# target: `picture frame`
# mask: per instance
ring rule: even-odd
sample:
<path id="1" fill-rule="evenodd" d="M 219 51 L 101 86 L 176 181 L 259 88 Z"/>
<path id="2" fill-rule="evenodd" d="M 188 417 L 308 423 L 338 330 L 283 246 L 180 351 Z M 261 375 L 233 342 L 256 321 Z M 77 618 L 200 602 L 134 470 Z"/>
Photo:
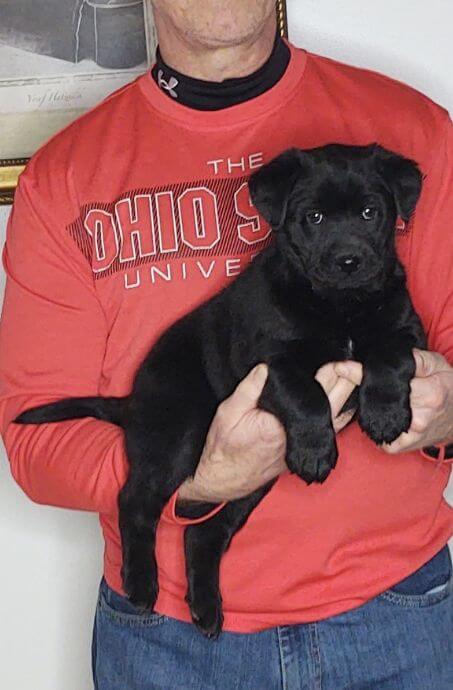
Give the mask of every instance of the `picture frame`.
<path id="1" fill-rule="evenodd" d="M 8 0 L 0 0 L 0 14 L 2 18 L 0 29 L 0 127 L 3 143 L 0 138 L 0 205 L 8 205 L 12 203 L 19 176 L 31 155 L 51 136 L 112 92 L 148 69 L 153 63 L 157 40 L 152 26 L 149 0 L 110 0 L 109 4 L 101 0 L 41 0 L 40 11 L 36 14 L 36 0 L 19 0 L 13 4 Z M 283 36 L 288 37 L 288 28 L 286 0 L 276 0 L 278 32 Z M 115 40 L 115 52 L 111 50 L 108 36 L 134 35 L 133 50 L 126 41 Z M 52 31 L 52 26 L 58 26 L 58 31 Z"/>

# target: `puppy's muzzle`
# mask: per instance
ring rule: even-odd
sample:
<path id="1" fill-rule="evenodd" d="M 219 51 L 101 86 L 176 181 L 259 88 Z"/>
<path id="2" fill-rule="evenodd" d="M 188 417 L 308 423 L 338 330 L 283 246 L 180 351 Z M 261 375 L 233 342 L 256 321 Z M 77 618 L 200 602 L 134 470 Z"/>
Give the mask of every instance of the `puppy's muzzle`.
<path id="1" fill-rule="evenodd" d="M 383 275 L 384 267 L 383 257 L 372 247 L 368 244 L 362 243 L 352 243 L 348 246 L 338 246 L 338 244 L 331 246 L 312 262 L 309 271 L 309 278 L 315 286 L 319 288 L 327 287 L 340 288 L 344 287 L 360 289 L 374 282 L 379 276 Z"/>

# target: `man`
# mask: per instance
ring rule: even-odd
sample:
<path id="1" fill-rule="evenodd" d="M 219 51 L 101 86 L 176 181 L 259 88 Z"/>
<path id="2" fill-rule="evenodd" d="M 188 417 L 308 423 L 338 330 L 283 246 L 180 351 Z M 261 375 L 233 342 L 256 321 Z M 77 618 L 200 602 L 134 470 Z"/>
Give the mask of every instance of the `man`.
<path id="1" fill-rule="evenodd" d="M 174 689 L 264 690 L 282 688 L 445 690 L 453 685 L 451 562 L 446 544 L 453 531 L 453 512 L 441 497 L 449 476 L 447 445 L 453 441 L 453 357 L 452 236 L 452 129 L 447 114 L 423 96 L 386 78 L 320 58 L 275 40 L 274 0 L 154 0 L 160 54 L 153 71 L 119 91 L 52 140 L 34 158 L 20 179 L 3 258 L 8 277 L 0 342 L 2 388 L 1 427 L 14 476 L 33 501 L 99 512 L 106 542 L 105 579 L 101 585 L 93 643 L 94 682 L 99 690 Z M 92 419 L 21 428 L 10 422 L 23 409 L 66 396 L 127 394 L 137 366 L 163 329 L 228 283 L 270 240 L 269 229 L 250 204 L 246 183 L 248 174 L 289 146 L 309 147 L 334 141 L 353 144 L 378 143 L 417 160 L 427 179 L 414 222 L 398 235 L 398 250 L 408 272 L 411 295 L 428 331 L 431 352 L 415 352 L 417 368 L 411 392 L 412 428 L 390 446 L 379 450 L 339 410 L 361 378 L 360 363 L 330 364 L 317 374 L 329 397 L 340 450 L 339 464 L 325 484 L 308 487 L 284 470 L 285 436 L 276 419 L 255 407 L 267 375 L 264 365 L 257 365 L 215 415 L 195 478 L 185 483 L 167 506 L 158 531 L 159 595 L 155 613 L 141 614 L 122 596 L 117 496 L 127 471 L 120 428 Z M 189 622 L 182 548 L 185 503 L 201 501 L 220 503 L 242 496 L 280 474 L 279 481 L 236 536 L 222 562 L 221 577 L 226 631 L 214 642 L 204 639 Z"/>

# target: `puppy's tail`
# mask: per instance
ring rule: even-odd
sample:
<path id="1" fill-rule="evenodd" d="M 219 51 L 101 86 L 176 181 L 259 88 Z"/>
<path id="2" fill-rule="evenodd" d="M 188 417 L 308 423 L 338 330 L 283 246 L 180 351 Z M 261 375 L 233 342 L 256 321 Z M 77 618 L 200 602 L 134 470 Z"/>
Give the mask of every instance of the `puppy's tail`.
<path id="1" fill-rule="evenodd" d="M 119 426 L 124 427 L 128 408 L 129 397 L 78 397 L 66 399 L 32 408 L 21 413 L 13 422 L 23 424 L 40 424 L 50 422 L 55 422 L 86 417 L 91 417 L 110 422 Z"/>

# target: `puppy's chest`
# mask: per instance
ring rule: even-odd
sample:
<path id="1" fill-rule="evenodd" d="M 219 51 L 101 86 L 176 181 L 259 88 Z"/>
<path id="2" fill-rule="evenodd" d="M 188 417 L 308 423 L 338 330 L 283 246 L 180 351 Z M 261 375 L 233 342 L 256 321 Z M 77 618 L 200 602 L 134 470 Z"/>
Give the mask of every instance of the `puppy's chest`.
<path id="1" fill-rule="evenodd" d="M 344 349 L 344 354 L 346 359 L 353 359 L 354 355 L 354 343 L 351 337 L 347 335 L 346 343 Z"/>

